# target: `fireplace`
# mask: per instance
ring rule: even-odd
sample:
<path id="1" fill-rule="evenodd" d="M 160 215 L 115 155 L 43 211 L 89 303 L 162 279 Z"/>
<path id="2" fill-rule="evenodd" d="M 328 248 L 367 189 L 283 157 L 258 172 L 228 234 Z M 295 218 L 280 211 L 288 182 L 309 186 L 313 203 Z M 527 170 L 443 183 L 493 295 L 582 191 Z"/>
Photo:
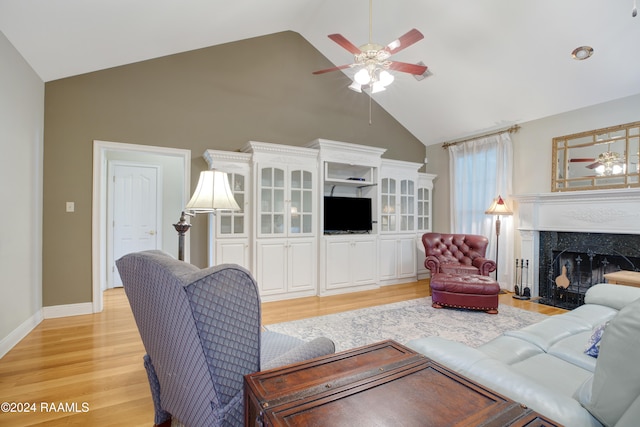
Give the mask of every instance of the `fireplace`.
<path id="1" fill-rule="evenodd" d="M 640 271 L 640 235 L 630 234 L 594 233 L 540 231 L 539 260 L 539 302 L 568 309 L 572 309 L 584 303 L 584 296 L 586 292 L 592 285 L 605 282 L 605 274 L 621 270 Z"/>
<path id="2" fill-rule="evenodd" d="M 514 196 L 520 251 L 516 256 L 530 261 L 530 267 L 526 273 L 525 283 L 531 284 L 531 295 L 546 303 L 571 308 L 583 304 L 585 291 L 594 284 L 605 282 L 604 274 L 620 270 L 638 271 L 640 267 L 640 188 L 561 192 Z"/>

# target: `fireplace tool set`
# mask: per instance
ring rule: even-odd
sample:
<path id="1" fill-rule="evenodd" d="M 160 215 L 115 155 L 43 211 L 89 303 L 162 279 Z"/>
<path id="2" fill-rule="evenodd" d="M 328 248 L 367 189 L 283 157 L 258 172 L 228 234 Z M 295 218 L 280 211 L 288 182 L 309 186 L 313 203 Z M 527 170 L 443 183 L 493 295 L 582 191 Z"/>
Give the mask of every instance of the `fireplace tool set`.
<path id="1" fill-rule="evenodd" d="M 531 295 L 531 291 L 528 282 L 529 275 L 528 274 L 529 264 L 529 260 L 519 259 L 521 260 L 515 259 L 515 287 L 514 285 L 515 292 L 513 298 L 524 300 L 530 299 Z M 523 284 L 523 277 L 526 277 L 526 283 Z"/>

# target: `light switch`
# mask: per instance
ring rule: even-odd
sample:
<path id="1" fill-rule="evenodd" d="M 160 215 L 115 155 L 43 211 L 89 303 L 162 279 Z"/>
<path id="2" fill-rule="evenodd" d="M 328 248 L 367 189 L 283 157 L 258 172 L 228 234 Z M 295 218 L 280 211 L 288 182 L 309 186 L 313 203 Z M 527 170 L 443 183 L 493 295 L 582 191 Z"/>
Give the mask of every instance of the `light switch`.
<path id="1" fill-rule="evenodd" d="M 66 202 L 66 212 L 74 212 L 75 210 L 75 203 L 73 202 Z"/>

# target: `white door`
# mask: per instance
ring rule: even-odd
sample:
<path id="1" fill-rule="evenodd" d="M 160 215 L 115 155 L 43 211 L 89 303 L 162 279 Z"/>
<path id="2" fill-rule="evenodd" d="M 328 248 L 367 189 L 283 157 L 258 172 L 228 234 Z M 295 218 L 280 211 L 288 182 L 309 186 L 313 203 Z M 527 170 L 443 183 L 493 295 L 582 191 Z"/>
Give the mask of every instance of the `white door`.
<path id="1" fill-rule="evenodd" d="M 110 266 L 107 270 L 108 274 L 108 288 L 122 286 L 122 282 L 114 262 L 127 253 L 161 248 L 160 223 L 161 218 L 160 199 L 158 192 L 159 167 L 154 165 L 141 165 L 113 163 L 110 172 L 109 184 L 112 185 L 112 191 L 109 191 L 111 204 L 112 221 L 108 224 L 112 230 Z"/>

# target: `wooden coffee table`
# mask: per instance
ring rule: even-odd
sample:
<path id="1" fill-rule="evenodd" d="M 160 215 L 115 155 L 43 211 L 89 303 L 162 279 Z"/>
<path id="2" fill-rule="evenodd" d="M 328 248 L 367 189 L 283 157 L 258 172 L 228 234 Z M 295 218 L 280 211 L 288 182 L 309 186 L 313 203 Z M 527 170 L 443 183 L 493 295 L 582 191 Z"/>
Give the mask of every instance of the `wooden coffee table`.
<path id="1" fill-rule="evenodd" d="M 339 427 L 400 425 L 404 426 L 437 427 L 454 425 L 483 426 L 554 426 L 558 425 L 527 408 L 500 395 L 476 383 L 393 341 L 390 340 L 271 370 L 259 372 L 245 376 L 245 426 L 326 426 Z"/>

